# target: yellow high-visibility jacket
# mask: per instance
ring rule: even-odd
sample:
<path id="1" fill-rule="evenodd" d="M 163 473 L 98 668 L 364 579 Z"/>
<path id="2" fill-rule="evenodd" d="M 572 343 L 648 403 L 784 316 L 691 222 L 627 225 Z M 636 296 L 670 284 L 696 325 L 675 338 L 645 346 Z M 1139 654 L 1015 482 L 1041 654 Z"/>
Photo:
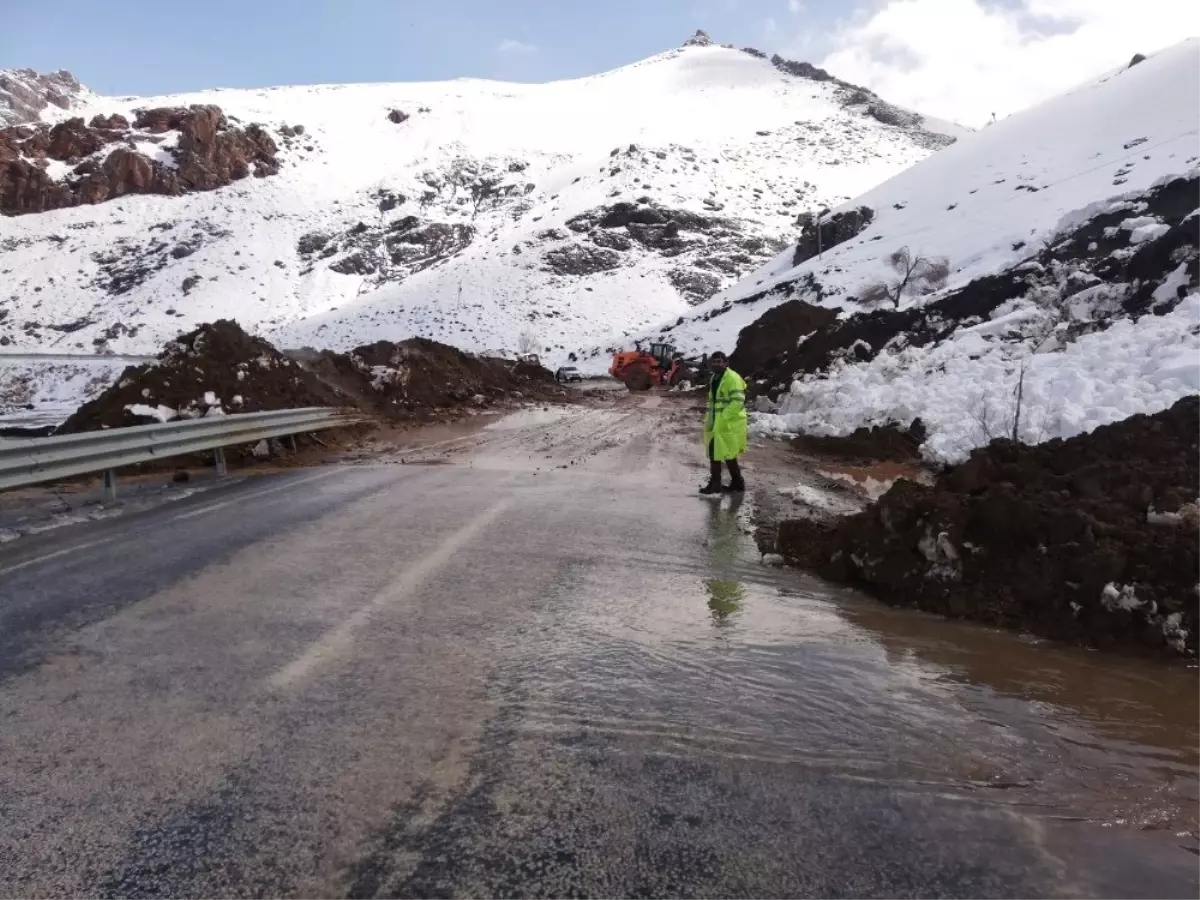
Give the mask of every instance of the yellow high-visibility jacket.
<path id="1" fill-rule="evenodd" d="M 745 406 L 745 392 L 746 384 L 742 377 L 728 367 L 722 376 L 714 398 L 710 383 L 707 393 L 707 409 L 704 423 L 703 436 L 706 455 L 711 441 L 712 447 L 712 460 L 725 461 L 736 458 L 745 451 L 747 444 L 747 416 Z"/>

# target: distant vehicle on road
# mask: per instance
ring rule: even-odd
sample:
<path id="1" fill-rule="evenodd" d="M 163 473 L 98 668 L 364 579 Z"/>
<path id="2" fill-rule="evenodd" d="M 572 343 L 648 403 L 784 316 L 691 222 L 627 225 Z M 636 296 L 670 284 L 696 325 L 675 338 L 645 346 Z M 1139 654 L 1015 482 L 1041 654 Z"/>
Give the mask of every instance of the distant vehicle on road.
<path id="1" fill-rule="evenodd" d="M 555 380 L 562 383 L 575 382 L 583 382 L 583 376 L 576 367 L 572 366 L 559 367 L 555 374 Z"/>

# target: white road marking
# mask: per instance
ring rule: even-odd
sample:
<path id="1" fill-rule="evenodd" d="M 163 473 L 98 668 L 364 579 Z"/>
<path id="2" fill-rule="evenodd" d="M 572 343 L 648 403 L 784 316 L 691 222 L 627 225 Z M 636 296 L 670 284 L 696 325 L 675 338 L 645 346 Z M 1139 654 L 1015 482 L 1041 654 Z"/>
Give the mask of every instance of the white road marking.
<path id="1" fill-rule="evenodd" d="M 172 520 L 187 519 L 208 513 L 231 505 L 320 479 L 344 470 L 334 468 L 300 480 L 290 480 L 280 485 L 251 493 L 241 495 L 203 507 L 183 512 L 171 517 Z"/>
<path id="2" fill-rule="evenodd" d="M 435 549 L 402 571 L 367 603 L 269 678 L 268 685 L 276 689 L 288 688 L 305 678 L 321 665 L 341 655 L 352 645 L 354 632 L 365 624 L 379 610 L 395 603 L 419 589 L 428 578 L 498 517 L 512 501 L 505 499 L 485 510 L 449 536 Z"/>
<path id="3" fill-rule="evenodd" d="M 0 569 L 0 577 L 26 567 L 71 553 L 111 542 L 116 537 L 110 537 L 89 542 L 62 549 L 54 552 L 37 557 Z"/>

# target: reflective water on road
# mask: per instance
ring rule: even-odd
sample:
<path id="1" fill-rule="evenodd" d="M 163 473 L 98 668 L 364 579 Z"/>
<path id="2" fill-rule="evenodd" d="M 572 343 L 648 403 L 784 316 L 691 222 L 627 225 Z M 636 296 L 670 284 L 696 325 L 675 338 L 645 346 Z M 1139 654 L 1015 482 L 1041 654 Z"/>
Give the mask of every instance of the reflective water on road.
<path id="1" fill-rule="evenodd" d="M 554 639 L 529 647 L 537 660 L 527 727 L 550 733 L 583 727 L 595 733 L 644 738 L 659 753 L 765 761 L 997 804 L 1057 821 L 1078 819 L 1111 827 L 1156 830 L 1179 847 L 1196 847 L 1198 788 L 1197 671 L 1078 650 L 878 604 L 797 573 L 762 567 L 748 534 L 747 510 L 725 502 L 708 504 L 704 544 L 708 567 L 698 572 L 687 540 L 672 554 L 669 539 L 651 548 L 620 548 L 626 559 L 599 559 L 577 572 L 570 606 L 555 608 L 545 633 Z"/>

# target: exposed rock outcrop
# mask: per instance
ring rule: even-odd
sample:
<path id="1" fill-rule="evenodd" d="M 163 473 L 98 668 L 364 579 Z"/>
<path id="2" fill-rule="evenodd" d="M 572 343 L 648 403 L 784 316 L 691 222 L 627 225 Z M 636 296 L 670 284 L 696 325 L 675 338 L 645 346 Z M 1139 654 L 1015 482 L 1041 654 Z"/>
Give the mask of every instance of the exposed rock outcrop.
<path id="1" fill-rule="evenodd" d="M 668 279 L 676 290 L 691 304 L 698 304 L 710 298 L 720 290 L 721 280 L 717 276 L 687 268 L 679 268 L 668 271 Z"/>
<path id="2" fill-rule="evenodd" d="M 18 126 L 0 130 L 0 214 L 15 215 L 84 204 L 94 204 L 130 194 L 175 195 L 218 188 L 252 174 L 261 178 L 278 172 L 277 147 L 267 131 L 256 124 L 238 128 L 229 124 L 218 106 L 139 110 L 132 126 L 121 115 L 95 116 L 89 124 L 79 117 L 51 126 Z M 50 162 L 64 163 L 73 168 L 61 179 L 54 176 Z M 173 133 L 173 141 L 163 137 Z"/>
<path id="3" fill-rule="evenodd" d="M 87 91 L 72 74 L 65 70 L 44 74 L 39 73 L 32 69 L 0 69 L 0 128 L 39 121 L 41 112 L 49 107 L 61 109 L 70 109 L 73 102 Z"/>
<path id="4" fill-rule="evenodd" d="M 619 253 L 613 250 L 576 243 L 553 249 L 546 253 L 544 258 L 547 269 L 561 275 L 571 275 L 576 276 L 589 275 L 619 267 L 622 261 Z"/>
<path id="5" fill-rule="evenodd" d="M 472 226 L 460 223 L 424 222 L 415 215 L 405 215 L 381 227 L 360 222 L 339 233 L 311 232 L 302 236 L 297 243 L 297 253 L 306 264 L 301 274 L 306 274 L 325 259 L 332 271 L 366 277 L 371 284 L 394 283 L 452 257 L 470 244 L 476 233 Z"/>
<path id="6" fill-rule="evenodd" d="M 661 206 L 647 196 L 636 202 L 622 201 L 588 210 L 567 220 L 566 227 L 576 233 L 587 234 L 590 242 L 605 250 L 603 259 L 611 261 L 604 266 L 610 268 L 617 264 L 616 254 L 608 255 L 609 251 L 627 252 L 636 247 L 669 258 L 678 258 L 679 262 L 668 274 L 669 283 L 691 304 L 700 303 L 717 293 L 727 280 L 767 260 L 786 245 L 780 240 L 743 234 L 743 223 L 733 219 L 697 213 L 689 210 Z M 559 248 L 549 252 L 555 255 L 554 270 L 561 264 L 576 268 L 583 251 Z"/>
<path id="7" fill-rule="evenodd" d="M 816 217 L 809 213 L 803 214 L 796 219 L 801 231 L 793 256 L 793 266 L 798 265 L 856 236 L 869 226 L 874 218 L 874 212 L 870 207 L 862 206 L 857 208 L 822 217 L 818 226 Z"/>
<path id="8" fill-rule="evenodd" d="M 924 129 L 923 117 L 916 113 L 900 109 L 884 101 L 870 90 L 838 78 L 827 71 L 808 62 L 789 60 L 776 54 L 770 57 L 771 64 L 780 71 L 792 76 L 820 82 L 831 82 L 838 86 L 837 95 L 841 104 L 846 107 L 853 108 L 879 122 L 906 130 L 920 143 L 933 149 L 954 143 L 955 137 Z M 753 48 L 743 48 L 743 51 L 757 58 L 765 58 L 765 54 Z"/>

